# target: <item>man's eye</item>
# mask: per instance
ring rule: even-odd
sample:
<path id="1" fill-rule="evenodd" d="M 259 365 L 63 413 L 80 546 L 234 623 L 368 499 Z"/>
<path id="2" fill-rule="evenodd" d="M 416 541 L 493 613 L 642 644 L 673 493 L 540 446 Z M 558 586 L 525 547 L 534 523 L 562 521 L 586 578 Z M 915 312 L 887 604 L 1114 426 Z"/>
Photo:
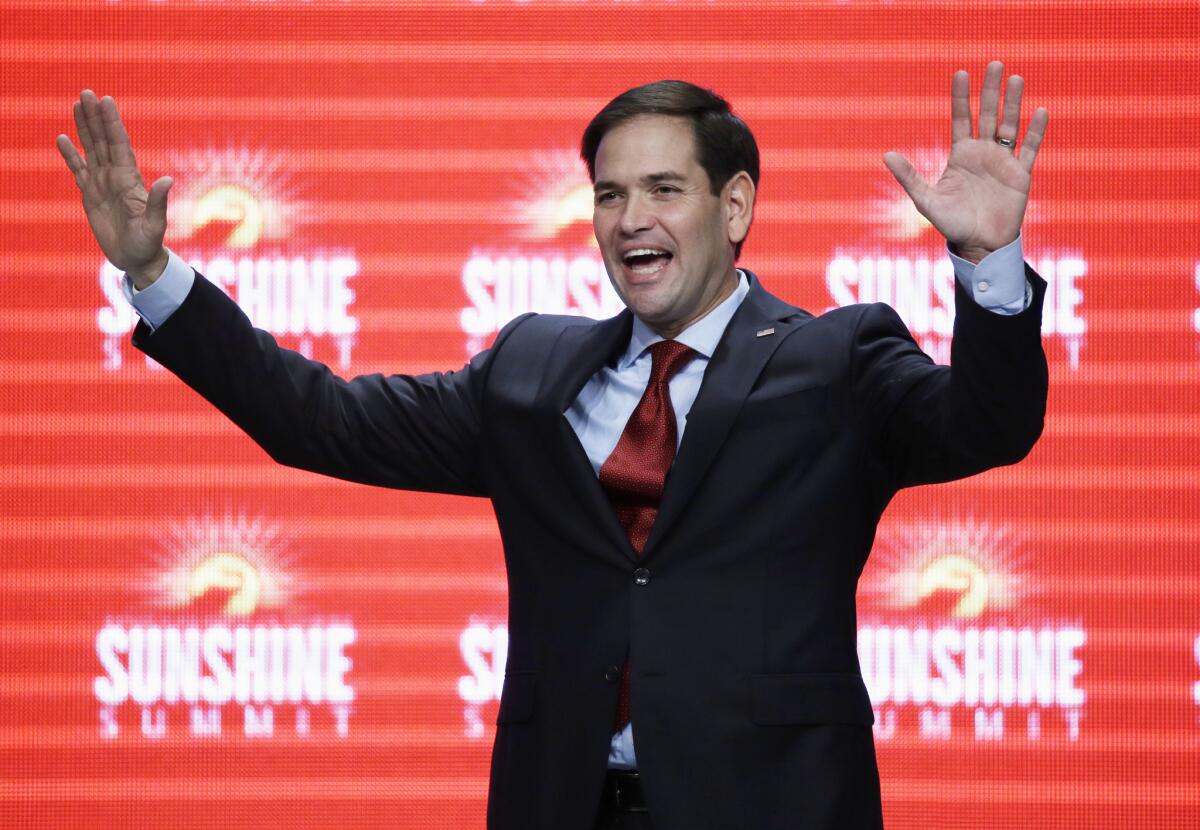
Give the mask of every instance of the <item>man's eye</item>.
<path id="1" fill-rule="evenodd" d="M 678 188 L 668 185 L 659 185 L 655 190 L 656 193 L 669 195 L 678 192 Z"/>
<path id="2" fill-rule="evenodd" d="M 611 202 L 615 198 L 617 194 L 610 192 L 605 192 L 596 195 L 596 203 L 602 203 Z"/>

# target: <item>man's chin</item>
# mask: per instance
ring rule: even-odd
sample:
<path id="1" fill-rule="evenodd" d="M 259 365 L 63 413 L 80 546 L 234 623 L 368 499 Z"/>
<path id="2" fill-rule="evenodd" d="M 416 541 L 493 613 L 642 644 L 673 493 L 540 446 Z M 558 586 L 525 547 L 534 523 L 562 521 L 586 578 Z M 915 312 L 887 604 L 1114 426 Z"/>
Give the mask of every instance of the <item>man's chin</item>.
<path id="1" fill-rule="evenodd" d="M 658 292 L 649 290 L 644 286 L 632 288 L 626 292 L 625 300 L 626 304 L 634 314 L 647 323 L 664 320 L 670 317 L 672 306 L 668 299 L 658 296 Z"/>
<path id="2" fill-rule="evenodd" d="M 630 311 L 644 323 L 656 332 L 669 331 L 673 329 L 678 318 L 669 304 L 638 303 L 629 304 Z"/>

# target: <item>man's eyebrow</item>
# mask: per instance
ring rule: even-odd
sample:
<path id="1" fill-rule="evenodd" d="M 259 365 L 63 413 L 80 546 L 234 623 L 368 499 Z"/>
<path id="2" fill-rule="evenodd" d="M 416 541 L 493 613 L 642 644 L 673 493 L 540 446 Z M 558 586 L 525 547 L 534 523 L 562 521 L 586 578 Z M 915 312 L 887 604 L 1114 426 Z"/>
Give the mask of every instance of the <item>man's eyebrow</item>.
<path id="1" fill-rule="evenodd" d="M 673 171 L 664 171 L 643 175 L 639 180 L 640 185 L 647 186 L 664 182 L 680 182 L 685 181 L 686 177 L 681 173 Z M 620 189 L 616 182 L 606 180 L 595 182 L 593 189 L 596 191 L 612 189 Z"/>
<path id="2" fill-rule="evenodd" d="M 666 181 L 673 182 L 683 181 L 686 178 L 683 174 L 672 171 L 665 171 L 663 172 L 648 174 L 640 178 L 640 182 L 645 185 L 656 184 Z"/>

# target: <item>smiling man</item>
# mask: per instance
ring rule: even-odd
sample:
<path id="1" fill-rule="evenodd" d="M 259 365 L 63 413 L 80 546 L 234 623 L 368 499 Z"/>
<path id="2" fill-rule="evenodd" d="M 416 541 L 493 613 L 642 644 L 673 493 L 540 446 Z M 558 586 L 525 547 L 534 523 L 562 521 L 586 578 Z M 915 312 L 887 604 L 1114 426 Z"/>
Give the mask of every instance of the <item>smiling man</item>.
<path id="1" fill-rule="evenodd" d="M 853 306 L 814 316 L 769 294 L 751 271 L 734 267 L 752 220 L 760 164 L 754 137 L 719 96 L 690 84 L 667 80 L 628 91 L 605 107 L 586 129 L 581 150 L 595 184 L 594 228 L 610 277 L 628 309 L 610 320 L 527 314 L 506 325 L 492 346 L 457 372 L 341 379 L 254 328 L 234 302 L 163 246 L 169 178 L 145 189 L 114 102 L 84 92 L 74 112 L 85 161 L 64 135 L 57 139 L 104 255 L 127 272 L 127 293 L 141 317 L 133 342 L 206 397 L 281 463 L 358 482 L 491 498 L 500 527 L 509 582 L 509 650 L 492 760 L 487 823 L 493 830 L 879 828 L 883 825 L 870 704 L 856 656 L 855 588 L 883 509 L 901 487 L 959 478 L 1025 457 L 1041 432 L 1048 383 L 1039 322 L 1045 283 L 1023 264 L 1019 232 L 1047 113 L 1037 111 L 1016 154 L 1022 81 L 1010 77 L 1001 107 L 1002 66 L 993 62 L 985 75 L 977 127 L 972 131 L 966 72 L 955 75 L 951 97 L 952 154 L 940 181 L 930 186 L 896 153 L 883 160 L 951 247 L 957 283 L 953 368 L 936 365 L 921 352 L 893 310 L 882 304 Z"/>
<path id="2" fill-rule="evenodd" d="M 733 265 L 736 251 L 750 228 L 758 169 L 757 151 L 745 164 L 754 171 L 728 169 L 737 158 L 726 158 L 725 170 L 717 166 L 715 185 L 698 158 L 696 132 L 691 118 L 642 113 L 608 126 L 622 106 L 615 102 L 585 132 L 583 153 L 595 182 L 594 230 L 615 289 L 634 315 L 668 340 L 706 314 L 733 292 L 738 280 Z M 681 97 L 698 96 L 702 99 L 709 94 L 677 82 L 663 82 L 653 92 L 643 89 L 626 94 L 630 96 L 673 93 Z M 714 136 L 717 152 L 724 148 L 724 136 Z"/>

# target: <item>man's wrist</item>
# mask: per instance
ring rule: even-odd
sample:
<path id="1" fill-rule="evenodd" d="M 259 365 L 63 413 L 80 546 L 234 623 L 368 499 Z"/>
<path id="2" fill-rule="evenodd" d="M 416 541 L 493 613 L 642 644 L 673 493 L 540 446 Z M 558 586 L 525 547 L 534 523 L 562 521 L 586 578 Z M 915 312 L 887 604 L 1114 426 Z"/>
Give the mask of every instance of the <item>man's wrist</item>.
<path id="1" fill-rule="evenodd" d="M 1016 314 L 1028 307 L 1030 294 L 1025 272 L 1022 238 L 1019 234 L 1013 241 L 989 254 L 977 263 L 972 263 L 948 245 L 948 251 L 951 258 L 956 279 L 969 293 L 977 304 L 993 312 L 1003 314 Z"/>
<path id="2" fill-rule="evenodd" d="M 949 245 L 951 252 L 963 259 L 977 265 L 993 251 L 984 249 L 961 247 L 951 243 Z"/>
<path id="3" fill-rule="evenodd" d="M 143 267 L 127 270 L 126 274 L 135 288 L 139 291 L 144 290 L 156 281 L 165 270 L 169 261 L 169 256 L 165 246 L 157 256 Z"/>

